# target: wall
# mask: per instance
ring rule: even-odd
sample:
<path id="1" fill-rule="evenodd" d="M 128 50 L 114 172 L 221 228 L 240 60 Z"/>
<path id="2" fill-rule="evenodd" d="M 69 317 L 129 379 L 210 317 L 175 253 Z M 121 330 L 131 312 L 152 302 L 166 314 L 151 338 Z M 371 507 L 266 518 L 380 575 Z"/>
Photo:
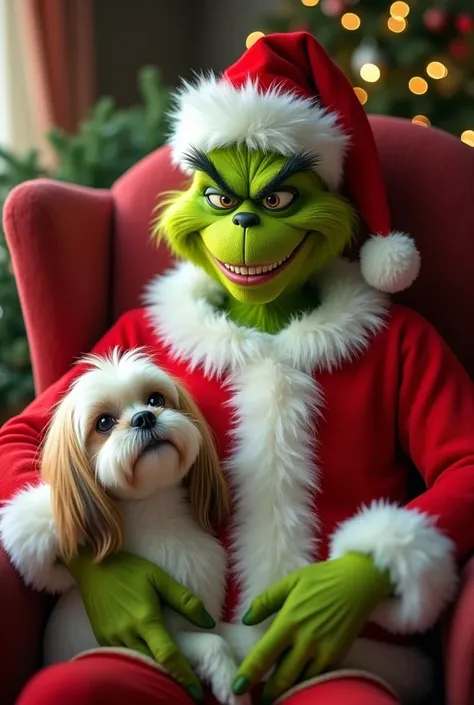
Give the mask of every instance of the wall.
<path id="1" fill-rule="evenodd" d="M 166 84 L 175 85 L 179 76 L 188 76 L 198 54 L 198 43 L 199 33 L 195 32 L 196 20 L 200 3 L 193 0 L 131 0 L 95 0 L 95 34 L 97 77 L 97 93 L 112 95 L 119 105 L 129 105 L 137 102 L 139 98 L 137 86 L 137 72 L 142 66 L 151 64 L 160 67 Z"/>
<path id="2" fill-rule="evenodd" d="M 136 82 L 138 69 L 143 65 L 152 64 L 159 66 L 168 85 L 176 85 L 180 76 L 190 77 L 193 70 L 212 69 L 216 71 L 222 70 L 235 61 L 245 49 L 245 38 L 252 31 L 258 29 L 262 15 L 275 9 L 280 0 L 132 0 L 95 0 L 95 15 L 97 86 L 98 94 L 113 95 L 119 105 L 129 105 L 138 101 Z"/>
<path id="3" fill-rule="evenodd" d="M 210 68 L 219 71 L 224 69 L 236 60 L 245 49 L 245 40 L 250 32 L 261 29 L 261 21 L 263 16 L 273 12 L 281 4 L 281 0 L 204 0 L 204 3 L 200 3 L 204 8 L 205 20 L 201 26 L 200 43 L 200 59 L 203 68 Z"/>

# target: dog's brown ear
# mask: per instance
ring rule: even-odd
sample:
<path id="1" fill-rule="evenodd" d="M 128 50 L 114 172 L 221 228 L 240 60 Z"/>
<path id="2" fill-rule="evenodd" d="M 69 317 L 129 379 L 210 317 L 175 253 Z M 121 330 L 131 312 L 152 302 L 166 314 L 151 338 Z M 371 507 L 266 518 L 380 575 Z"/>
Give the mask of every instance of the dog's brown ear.
<path id="1" fill-rule="evenodd" d="M 57 408 L 45 439 L 42 455 L 41 473 L 44 481 L 52 487 L 53 512 L 58 530 L 60 554 L 67 563 L 77 554 L 79 544 L 85 543 L 92 546 L 96 562 L 103 560 L 110 553 L 120 550 L 123 545 L 123 528 L 121 516 L 114 502 L 96 482 L 88 457 L 77 436 L 73 421 L 73 408 L 67 396 Z"/>
<path id="2" fill-rule="evenodd" d="M 230 514 L 230 492 L 219 459 L 214 439 L 210 427 L 195 402 L 186 390 L 179 384 L 177 385 L 180 409 L 190 417 L 199 430 L 201 437 L 200 451 L 194 465 L 190 470 L 186 478 L 191 506 L 194 514 L 201 527 L 210 534 L 215 534 L 228 518 Z"/>

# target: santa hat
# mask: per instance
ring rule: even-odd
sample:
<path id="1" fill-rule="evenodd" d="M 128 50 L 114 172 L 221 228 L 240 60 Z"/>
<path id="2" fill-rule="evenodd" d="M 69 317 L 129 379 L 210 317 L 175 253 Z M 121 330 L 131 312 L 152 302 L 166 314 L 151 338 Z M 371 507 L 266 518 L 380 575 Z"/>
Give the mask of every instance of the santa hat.
<path id="1" fill-rule="evenodd" d="M 420 255 L 412 239 L 407 234 L 391 231 L 388 203 L 376 146 L 368 119 L 349 81 L 311 34 L 305 32 L 265 35 L 249 48 L 238 61 L 225 71 L 219 78 L 211 74 L 200 78 L 193 84 L 186 82 L 176 96 L 176 105 L 172 115 L 172 131 L 169 139 L 174 163 L 187 172 L 186 156 L 192 147 L 206 151 L 237 144 L 246 144 L 249 148 L 275 152 L 288 156 L 304 150 L 318 154 L 316 170 L 329 189 L 336 191 L 342 188 L 359 211 L 371 235 L 360 249 L 361 271 L 367 282 L 376 289 L 392 293 L 408 288 L 417 277 L 420 266 Z"/>

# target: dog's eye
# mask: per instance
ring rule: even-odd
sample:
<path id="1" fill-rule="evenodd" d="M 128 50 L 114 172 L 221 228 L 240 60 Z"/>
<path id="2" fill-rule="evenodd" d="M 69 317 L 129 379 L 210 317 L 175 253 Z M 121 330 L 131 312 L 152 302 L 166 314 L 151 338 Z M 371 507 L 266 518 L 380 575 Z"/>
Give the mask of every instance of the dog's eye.
<path id="1" fill-rule="evenodd" d="M 159 393 L 152 393 L 149 397 L 147 403 L 148 406 L 155 407 L 161 407 L 165 406 L 165 399 L 163 395 Z"/>
<path id="2" fill-rule="evenodd" d="M 103 415 L 97 419 L 96 428 L 97 432 L 102 433 L 106 433 L 110 432 L 115 425 L 117 421 L 110 415 Z"/>

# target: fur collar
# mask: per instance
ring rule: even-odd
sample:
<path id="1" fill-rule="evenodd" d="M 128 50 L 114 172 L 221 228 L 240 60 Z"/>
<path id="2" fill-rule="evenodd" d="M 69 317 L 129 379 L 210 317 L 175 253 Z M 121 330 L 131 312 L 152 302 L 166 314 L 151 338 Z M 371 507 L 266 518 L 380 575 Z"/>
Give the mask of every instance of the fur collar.
<path id="1" fill-rule="evenodd" d="M 225 312 L 218 310 L 224 299 L 224 289 L 200 269 L 187 262 L 180 263 L 170 271 L 152 280 L 145 293 L 145 301 L 152 324 L 160 338 L 173 352 L 175 358 L 188 362 L 193 369 L 201 365 L 207 376 L 222 375 L 225 370 L 240 370 L 248 361 L 270 355 L 308 372 L 314 369 L 332 370 L 346 360 L 352 359 L 366 349 L 372 336 L 384 326 L 389 302 L 385 295 L 369 287 L 362 278 L 358 265 L 339 259 L 327 266 L 313 281 L 318 290 L 322 302 L 317 309 L 292 320 L 287 327 L 275 335 L 238 325 L 229 319 Z"/>

